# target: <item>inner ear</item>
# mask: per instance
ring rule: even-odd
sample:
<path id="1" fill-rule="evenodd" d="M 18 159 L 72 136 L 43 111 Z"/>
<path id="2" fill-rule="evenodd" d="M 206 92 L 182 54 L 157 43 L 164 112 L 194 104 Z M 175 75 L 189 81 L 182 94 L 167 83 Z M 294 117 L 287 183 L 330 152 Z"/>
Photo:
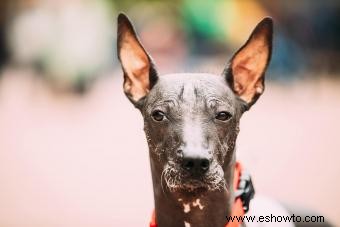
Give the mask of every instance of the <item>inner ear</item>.
<path id="1" fill-rule="evenodd" d="M 264 74 L 271 57 L 272 43 L 273 23 L 271 18 L 265 18 L 258 24 L 250 36 L 248 40 L 236 53 L 231 60 L 228 69 L 226 70 L 228 83 L 236 95 L 249 105 L 248 107 L 255 103 L 258 98 L 264 91 Z"/>
<path id="2" fill-rule="evenodd" d="M 124 85 L 123 83 L 124 92 L 133 103 L 137 102 L 147 95 L 150 90 L 157 79 L 157 77 L 151 58 L 147 53 L 141 44 L 131 23 L 127 17 L 123 14 L 118 15 L 117 47 L 118 53 L 118 57 L 121 63 L 124 74 Z"/>

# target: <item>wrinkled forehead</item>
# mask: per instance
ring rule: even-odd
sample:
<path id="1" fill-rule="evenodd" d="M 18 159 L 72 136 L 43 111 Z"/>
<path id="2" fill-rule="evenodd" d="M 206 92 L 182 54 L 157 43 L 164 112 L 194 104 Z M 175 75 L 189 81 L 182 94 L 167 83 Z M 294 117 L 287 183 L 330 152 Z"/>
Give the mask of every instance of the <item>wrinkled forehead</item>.
<path id="1" fill-rule="evenodd" d="M 147 101 L 148 105 L 156 104 L 160 102 L 165 102 L 170 101 L 180 102 L 188 106 L 189 108 L 195 106 L 200 106 L 200 104 L 205 104 L 208 102 L 214 103 L 215 102 L 221 103 L 225 105 L 232 106 L 235 101 L 235 97 L 234 94 L 228 86 L 223 76 L 216 75 L 210 74 L 169 74 L 160 76 L 159 80 L 150 93 Z"/>

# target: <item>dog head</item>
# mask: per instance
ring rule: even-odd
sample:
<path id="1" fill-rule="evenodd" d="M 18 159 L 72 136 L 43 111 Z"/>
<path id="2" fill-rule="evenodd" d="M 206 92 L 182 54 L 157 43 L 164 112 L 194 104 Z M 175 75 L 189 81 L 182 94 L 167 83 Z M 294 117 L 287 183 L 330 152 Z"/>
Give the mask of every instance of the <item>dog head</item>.
<path id="1" fill-rule="evenodd" d="M 124 92 L 130 100 L 142 113 L 144 120 L 144 127 L 149 147 L 153 172 L 158 172 L 159 181 L 165 183 L 167 187 L 171 191 L 220 190 L 226 187 L 226 176 L 229 176 L 234 157 L 234 149 L 241 115 L 252 106 L 264 91 L 264 74 L 271 57 L 273 24 L 270 18 L 263 19 L 256 27 L 245 44 L 234 55 L 221 75 L 192 73 L 180 74 L 171 74 L 158 76 L 151 58 L 141 44 L 129 19 L 121 13 L 118 18 L 118 39 L 117 43 L 118 55 L 124 74 Z"/>

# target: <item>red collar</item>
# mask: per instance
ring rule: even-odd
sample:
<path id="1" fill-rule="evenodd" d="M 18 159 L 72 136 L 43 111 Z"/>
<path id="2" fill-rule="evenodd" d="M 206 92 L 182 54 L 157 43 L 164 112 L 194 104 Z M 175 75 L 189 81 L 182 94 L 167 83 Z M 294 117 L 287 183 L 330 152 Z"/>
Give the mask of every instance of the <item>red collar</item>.
<path id="1" fill-rule="evenodd" d="M 241 198 L 239 197 L 237 197 L 233 205 L 231 215 L 230 214 L 231 217 L 236 216 L 244 216 L 245 212 L 243 208 L 243 204 Z M 234 178 L 234 190 L 236 191 L 238 188 L 242 171 L 243 170 L 242 165 L 238 162 L 237 161 L 235 165 Z M 227 223 L 225 227 L 239 227 L 241 223 L 242 222 L 233 221 L 235 222 L 231 222 Z M 153 211 L 152 218 L 150 223 L 150 227 L 157 227 L 156 219 L 155 215 L 155 211 Z"/>

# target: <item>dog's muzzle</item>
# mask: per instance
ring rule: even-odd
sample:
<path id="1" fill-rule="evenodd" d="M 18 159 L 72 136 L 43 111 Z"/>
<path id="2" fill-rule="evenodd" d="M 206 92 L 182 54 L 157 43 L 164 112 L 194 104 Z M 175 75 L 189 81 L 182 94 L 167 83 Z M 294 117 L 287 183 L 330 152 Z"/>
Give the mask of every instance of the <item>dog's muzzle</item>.
<path id="1" fill-rule="evenodd" d="M 186 160 L 180 165 L 170 162 L 166 165 L 162 174 L 162 178 L 163 178 L 167 188 L 171 191 L 183 190 L 184 191 L 206 190 L 208 191 L 221 190 L 225 189 L 225 185 L 224 174 L 223 169 L 219 165 L 212 163 L 206 163 L 206 160 Z"/>

